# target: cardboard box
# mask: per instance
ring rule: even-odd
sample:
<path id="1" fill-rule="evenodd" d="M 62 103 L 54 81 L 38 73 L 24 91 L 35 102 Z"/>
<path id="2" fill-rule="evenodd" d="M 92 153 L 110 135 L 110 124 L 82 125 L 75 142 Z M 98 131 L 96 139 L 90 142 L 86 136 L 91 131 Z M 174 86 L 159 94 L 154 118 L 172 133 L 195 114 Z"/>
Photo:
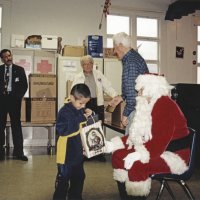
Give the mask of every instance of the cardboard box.
<path id="1" fill-rule="evenodd" d="M 113 48 L 103 48 L 104 58 L 117 58 L 116 54 L 115 56 L 114 53 L 114 52 Z"/>
<path id="2" fill-rule="evenodd" d="M 26 102 L 25 98 L 22 99 L 21 110 L 21 122 L 25 122 L 26 120 Z M 8 113 L 7 118 L 7 122 L 10 122 L 10 117 Z"/>
<path id="3" fill-rule="evenodd" d="M 25 44 L 25 48 L 30 49 L 41 49 L 41 45 L 39 44 Z"/>
<path id="4" fill-rule="evenodd" d="M 84 56 L 84 47 L 82 46 L 75 46 L 65 45 L 62 51 L 62 55 L 64 56 L 75 57 L 80 57 Z"/>
<path id="5" fill-rule="evenodd" d="M 111 101 L 112 98 L 108 96 L 104 96 L 104 105 L 105 109 L 104 116 L 104 122 L 106 123 L 107 122 L 111 122 L 112 116 L 112 114 L 106 111 L 106 109 L 108 105 L 109 101 Z"/>
<path id="6" fill-rule="evenodd" d="M 29 77 L 29 97 L 33 98 L 38 97 L 51 97 L 55 98 L 56 96 L 56 75 L 50 74 L 30 74 Z"/>
<path id="7" fill-rule="evenodd" d="M 28 122 L 35 123 L 54 123 L 56 120 L 56 98 L 26 98 L 26 118 Z"/>
<path id="8" fill-rule="evenodd" d="M 99 35 L 88 35 L 85 41 L 85 43 L 87 54 L 92 56 L 93 57 L 102 58 L 103 56 L 103 37 Z"/>
<path id="9" fill-rule="evenodd" d="M 37 74 L 35 73 L 48 74 L 56 74 L 56 52 L 54 51 L 40 50 L 42 51 L 34 51 L 33 68 L 34 68 L 32 72 L 32 73 Z"/>
<path id="10" fill-rule="evenodd" d="M 25 36 L 23 35 L 12 34 L 11 39 L 11 47 L 24 48 L 25 40 Z"/>
<path id="11" fill-rule="evenodd" d="M 57 36 L 47 35 L 42 35 L 42 48 L 45 49 L 57 49 L 58 43 L 58 38 Z"/>
<path id="12" fill-rule="evenodd" d="M 121 120 L 123 113 L 125 105 L 125 102 L 120 102 L 122 103 L 118 104 L 112 114 L 112 117 L 111 124 L 122 127 Z"/>

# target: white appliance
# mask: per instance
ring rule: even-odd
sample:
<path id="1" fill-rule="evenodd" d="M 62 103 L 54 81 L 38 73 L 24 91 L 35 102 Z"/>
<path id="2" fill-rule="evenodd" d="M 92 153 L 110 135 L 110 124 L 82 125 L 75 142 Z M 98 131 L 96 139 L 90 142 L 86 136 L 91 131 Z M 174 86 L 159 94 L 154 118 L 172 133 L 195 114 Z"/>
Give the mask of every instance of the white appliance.
<path id="1" fill-rule="evenodd" d="M 58 74 L 57 72 L 58 78 L 58 84 L 57 82 L 58 88 L 58 111 L 63 106 L 64 100 L 67 97 L 67 93 L 70 91 L 67 91 L 67 81 L 69 80 L 73 81 L 75 75 L 82 71 L 82 68 L 80 64 L 80 57 L 70 57 L 60 56 L 59 54 L 58 61 Z M 103 59 L 101 58 L 94 58 L 94 67 L 103 72 Z"/>
<path id="2" fill-rule="evenodd" d="M 113 88 L 117 91 L 120 96 L 121 93 L 121 88 L 122 72 L 122 65 L 121 61 L 117 60 L 119 59 L 105 58 L 104 61 L 104 74 L 111 83 Z"/>

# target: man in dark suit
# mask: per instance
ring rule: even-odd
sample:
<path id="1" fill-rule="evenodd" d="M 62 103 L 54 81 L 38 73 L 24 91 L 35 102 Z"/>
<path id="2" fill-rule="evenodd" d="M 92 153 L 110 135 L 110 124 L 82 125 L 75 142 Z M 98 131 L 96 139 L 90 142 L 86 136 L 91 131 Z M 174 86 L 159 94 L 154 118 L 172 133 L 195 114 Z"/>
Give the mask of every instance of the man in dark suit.
<path id="1" fill-rule="evenodd" d="M 0 53 L 0 58 L 4 64 L 0 66 L 0 160 L 5 160 L 5 151 L 4 147 L 5 141 L 5 132 L 7 118 L 7 114 L 9 114 L 11 122 L 11 127 L 14 147 L 13 154 L 14 159 L 16 159 L 24 161 L 28 161 L 28 158 L 24 155 L 23 150 L 23 139 L 21 123 L 21 107 L 22 99 L 27 90 L 28 86 L 27 80 L 24 68 L 21 67 L 14 64 L 13 63 L 11 51 L 7 49 L 3 49 Z"/>

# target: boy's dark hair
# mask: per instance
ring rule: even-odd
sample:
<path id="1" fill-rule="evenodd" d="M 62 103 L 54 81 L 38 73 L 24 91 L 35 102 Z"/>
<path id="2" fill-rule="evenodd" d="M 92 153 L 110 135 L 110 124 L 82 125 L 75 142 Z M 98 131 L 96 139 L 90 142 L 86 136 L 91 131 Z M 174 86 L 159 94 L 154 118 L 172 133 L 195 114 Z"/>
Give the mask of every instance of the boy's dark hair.
<path id="1" fill-rule="evenodd" d="M 76 84 L 76 86 L 75 84 L 71 90 L 70 94 L 74 96 L 76 100 L 77 99 L 86 98 L 91 98 L 91 94 L 89 89 L 87 85 L 85 84 Z"/>
<path id="2" fill-rule="evenodd" d="M 11 51 L 8 49 L 5 49 L 1 50 L 0 54 L 0 58 L 2 58 L 4 53 L 9 52 L 11 55 Z"/>

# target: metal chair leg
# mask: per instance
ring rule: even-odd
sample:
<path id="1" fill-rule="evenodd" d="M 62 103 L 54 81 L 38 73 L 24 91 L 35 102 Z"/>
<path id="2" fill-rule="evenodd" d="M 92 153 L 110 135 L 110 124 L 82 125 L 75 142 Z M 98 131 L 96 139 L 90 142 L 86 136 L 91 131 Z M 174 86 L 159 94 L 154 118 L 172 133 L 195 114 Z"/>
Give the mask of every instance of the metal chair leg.
<path id="1" fill-rule="evenodd" d="M 195 199 L 191 192 L 189 188 L 185 182 L 186 181 L 181 180 L 179 181 L 178 181 L 180 185 L 181 185 L 187 196 L 190 200 L 195 200 Z"/>
<path id="2" fill-rule="evenodd" d="M 174 200 L 175 200 L 175 196 L 174 196 L 172 191 L 167 181 L 166 182 L 166 179 L 164 183 L 166 188 L 168 192 L 172 198 Z"/>
<path id="3" fill-rule="evenodd" d="M 165 180 L 160 180 L 160 188 L 156 198 L 156 200 L 159 200 L 163 192 L 164 188 L 164 184 Z"/>
<path id="4" fill-rule="evenodd" d="M 172 198 L 174 200 L 175 200 L 175 196 L 174 196 L 172 191 L 169 185 L 165 179 L 163 179 L 161 180 L 160 181 L 161 184 L 160 189 L 157 195 L 156 200 L 159 200 L 160 199 L 162 194 L 164 190 L 165 187 Z"/>

